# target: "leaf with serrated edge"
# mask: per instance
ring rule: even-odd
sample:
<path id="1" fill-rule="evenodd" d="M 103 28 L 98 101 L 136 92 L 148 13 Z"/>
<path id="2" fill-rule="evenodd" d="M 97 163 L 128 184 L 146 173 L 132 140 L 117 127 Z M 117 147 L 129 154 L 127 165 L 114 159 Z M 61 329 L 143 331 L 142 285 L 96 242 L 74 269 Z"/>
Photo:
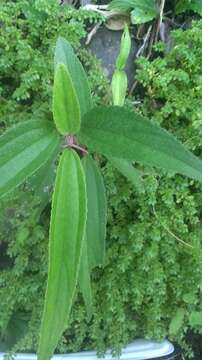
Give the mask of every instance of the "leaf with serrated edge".
<path id="1" fill-rule="evenodd" d="M 59 37 L 56 44 L 54 61 L 55 63 L 55 69 L 57 68 L 57 64 L 62 63 L 66 66 L 72 79 L 73 85 L 74 85 L 79 102 L 80 107 L 81 117 L 88 111 L 92 108 L 92 100 L 90 92 L 90 88 L 89 86 L 87 77 L 82 65 L 79 60 L 75 54 L 73 49 L 69 42 L 63 38 Z"/>
<path id="2" fill-rule="evenodd" d="M 89 320 L 92 315 L 92 293 L 90 279 L 90 273 L 93 268 L 99 265 L 103 265 L 105 258 L 105 245 L 107 208 L 105 190 L 104 184 L 100 170 L 91 156 L 87 156 L 82 159 L 82 162 L 86 178 L 87 191 L 88 211 L 86 228 L 85 245 L 82 254 L 79 278 L 79 283 L 86 307 L 88 318 Z"/>
<path id="3" fill-rule="evenodd" d="M 78 277 L 82 247 L 85 233 L 87 211 L 86 188 L 84 171 L 78 155 L 72 150 L 65 149 L 61 157 L 57 171 L 52 207 L 49 240 L 49 264 L 48 279 L 42 323 L 38 353 L 38 360 L 46 360 L 50 359 L 67 324 L 75 293 Z"/>
<path id="4" fill-rule="evenodd" d="M 107 210 L 107 204 L 105 192 L 105 188 L 101 172 L 95 161 L 93 160 L 91 156 L 87 156 L 82 159 L 82 162 L 86 178 L 87 192 L 88 208 L 88 212 L 86 228 L 87 243 L 89 266 L 90 270 L 99 265 L 103 265 L 105 257 L 105 240 L 106 232 Z"/>
<path id="5" fill-rule="evenodd" d="M 79 283 L 86 307 L 88 318 L 89 320 L 92 315 L 92 303 L 93 303 L 90 279 L 90 273 L 93 268 L 99 265 L 103 265 L 105 258 L 105 245 L 107 208 L 105 190 L 102 175 L 96 163 L 91 156 L 87 156 L 82 159 L 82 162 L 86 178 L 87 191 L 88 211 L 86 228 L 85 245 L 82 254 L 79 278 Z"/>
<path id="6" fill-rule="evenodd" d="M 86 235 L 85 237 L 82 252 L 80 265 L 79 276 L 79 285 L 84 301 L 86 308 L 88 320 L 90 320 L 92 316 L 93 310 L 93 301 L 92 296 L 91 281 L 89 265 L 88 257 L 87 240 Z"/>
<path id="7" fill-rule="evenodd" d="M 34 120 L 32 121 L 28 121 L 13 127 L 4 133 L 0 138 L 0 197 L 3 196 L 22 183 L 33 174 L 50 159 L 52 158 L 59 147 L 60 143 L 60 138 L 52 123 L 48 121 L 40 120 Z"/>
<path id="8" fill-rule="evenodd" d="M 81 117 L 80 112 L 80 108 L 78 98 L 70 75 L 65 65 L 63 64 L 58 64 L 55 72 L 53 92 L 53 116 L 56 126 L 58 130 L 62 135 L 75 134 L 79 131 L 80 127 Z"/>
<path id="9" fill-rule="evenodd" d="M 95 151 L 107 156 L 111 156 L 140 162 L 145 165 L 156 166 L 169 171 L 173 171 L 201 181 L 202 181 L 202 161 L 190 152 L 172 135 L 157 125 L 137 113 L 130 110 L 112 106 L 108 107 L 103 106 L 92 109 L 89 113 L 85 115 L 83 119 L 80 133 L 78 135 L 80 142 L 87 145 L 91 151 Z"/>

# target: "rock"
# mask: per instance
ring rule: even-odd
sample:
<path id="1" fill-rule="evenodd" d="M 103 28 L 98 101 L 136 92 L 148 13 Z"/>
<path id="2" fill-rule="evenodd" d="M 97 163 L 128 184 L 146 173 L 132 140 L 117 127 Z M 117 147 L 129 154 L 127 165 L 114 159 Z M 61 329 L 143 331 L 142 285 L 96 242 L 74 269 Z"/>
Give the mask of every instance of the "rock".
<path id="1" fill-rule="evenodd" d="M 114 72 L 116 59 L 119 53 L 120 48 L 120 44 L 122 33 L 122 31 L 112 31 L 107 29 L 107 28 L 103 26 L 98 29 L 98 31 L 93 37 L 90 43 L 87 47 L 92 51 L 101 62 L 105 74 L 111 79 L 113 72 Z M 127 75 L 128 73 L 129 87 L 133 83 L 134 79 L 135 67 L 134 63 L 135 57 L 138 47 L 134 39 L 132 38 L 131 50 L 127 64 L 126 69 Z"/>

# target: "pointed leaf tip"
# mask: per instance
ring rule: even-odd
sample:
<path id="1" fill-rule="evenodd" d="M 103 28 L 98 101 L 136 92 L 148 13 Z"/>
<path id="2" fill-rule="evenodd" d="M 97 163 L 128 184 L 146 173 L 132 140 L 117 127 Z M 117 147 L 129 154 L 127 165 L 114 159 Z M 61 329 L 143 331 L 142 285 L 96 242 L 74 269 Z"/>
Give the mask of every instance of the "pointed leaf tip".
<path id="1" fill-rule="evenodd" d="M 75 134 L 79 131 L 81 119 L 79 102 L 76 93 L 71 77 L 65 65 L 61 63 L 57 65 L 55 73 L 54 81 L 53 94 L 53 115 L 56 126 L 58 130 L 62 135 Z"/>
<path id="2" fill-rule="evenodd" d="M 85 71 L 81 63 L 75 53 L 72 47 L 68 41 L 62 37 L 59 37 L 56 44 L 54 60 L 55 64 L 55 70 L 58 64 L 64 64 L 70 75 L 79 102 L 81 117 L 88 111 L 92 108 L 93 104 L 88 81 Z"/>
<path id="3" fill-rule="evenodd" d="M 181 174 L 197 180 L 202 181 L 202 161 L 185 148 L 174 136 L 162 128 L 135 112 L 130 111 L 126 109 L 113 106 L 109 107 L 104 106 L 95 108 L 88 113 L 84 117 L 79 135 L 80 141 L 88 146 L 90 150 L 98 152 L 104 155 L 124 159 L 140 162 L 144 165 L 154 166 Z"/>

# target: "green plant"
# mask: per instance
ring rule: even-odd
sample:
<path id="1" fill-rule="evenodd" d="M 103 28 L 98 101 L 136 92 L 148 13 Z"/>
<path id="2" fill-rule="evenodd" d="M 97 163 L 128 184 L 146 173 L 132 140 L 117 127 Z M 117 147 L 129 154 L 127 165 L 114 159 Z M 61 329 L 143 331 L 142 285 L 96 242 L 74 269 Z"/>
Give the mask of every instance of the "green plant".
<path id="1" fill-rule="evenodd" d="M 129 31 L 127 25 L 125 25 L 125 28 L 122 36 L 121 41 L 120 53 L 116 61 L 116 68 L 113 75 L 112 80 L 112 90 L 113 104 L 119 106 L 123 106 L 125 102 L 125 99 L 128 85 L 127 76 L 124 70 L 130 51 L 131 47 L 131 41 Z"/>
<path id="2" fill-rule="evenodd" d="M 86 144 L 89 150 L 99 152 L 107 157 L 113 156 L 122 159 L 139 161 L 144 164 L 159 167 L 186 175 L 198 180 L 202 179 L 202 162 L 189 152 L 171 135 L 148 120 L 133 112 L 114 106 L 93 108 L 86 76 L 82 67 L 69 44 L 60 38 L 57 43 L 55 54 L 55 72 L 53 106 L 53 115 L 56 126 L 60 133 L 65 136 L 65 149 L 62 153 L 57 172 L 52 207 L 50 232 L 49 269 L 48 281 L 38 356 L 42 359 L 49 358 L 54 350 L 68 319 L 79 276 L 80 258 L 84 256 L 85 264 L 97 265 L 97 261 L 94 262 L 95 254 L 99 254 L 97 246 L 94 253 L 91 252 L 89 231 L 85 237 L 89 221 L 91 224 L 90 211 L 86 220 L 87 202 L 90 203 L 89 196 L 86 192 L 86 181 L 81 161 L 74 149 L 78 150 L 82 154 L 86 154 Z M 59 136 L 52 124 L 39 121 L 29 122 L 29 129 L 26 123 L 19 125 L 5 133 L 1 138 L 0 144 L 2 156 L 0 165 L 4 175 L 1 180 L 1 196 L 5 195 L 10 190 L 21 183 L 35 171 L 42 167 L 47 160 L 53 156 L 49 149 L 53 148 L 53 154 L 57 148 L 60 153 L 59 145 L 61 141 Z M 103 214 L 103 222 L 97 222 L 99 231 L 96 235 L 98 239 L 98 244 L 104 244 L 105 214 Z M 70 118 L 66 112 L 66 103 L 73 107 L 67 110 L 72 112 L 74 119 Z M 100 175 L 94 180 L 101 192 Z M 98 200 L 96 208 L 99 209 L 105 197 L 102 189 L 102 202 Z M 91 267 L 84 265 L 84 269 L 88 276 Z M 63 92 L 66 88 L 70 89 L 68 99 Z M 91 171 L 89 178 L 91 182 L 96 173 Z M 11 169 L 11 165 L 17 162 L 19 164 Z M 88 250 L 82 255 L 82 248 Z M 69 186 L 65 187 L 67 180 Z M 86 246 L 82 247 L 85 240 Z M 81 91 L 84 86 L 85 92 Z M 92 160 L 88 160 L 90 165 Z M 69 253 L 68 258 L 65 253 Z M 91 169 L 92 165 L 87 168 Z"/>
<path id="3" fill-rule="evenodd" d="M 188 11 L 192 11 L 197 13 L 201 15 L 202 13 L 202 5 L 200 0 L 180 0 L 172 2 L 168 1 L 164 1 L 148 0 L 144 1 L 138 0 L 112 0 L 109 6 L 111 10 L 118 10 L 124 12 L 130 12 L 130 15 L 132 24 L 141 24 L 146 23 L 159 17 L 162 10 L 161 16 L 163 15 L 164 5 L 172 12 L 174 11 L 177 15 L 178 14 Z"/>
<path id="4" fill-rule="evenodd" d="M 181 0 L 177 1 L 175 9 L 177 14 L 180 13 L 188 11 L 192 11 L 197 13 L 201 15 L 202 15 L 202 4 L 200 0 Z"/>
<path id="5" fill-rule="evenodd" d="M 172 129 L 182 141 L 186 141 L 188 148 L 201 156 L 201 136 L 202 132 L 201 121 L 202 112 L 201 99 L 202 91 L 200 71 L 201 72 L 200 59 L 202 55 L 201 48 L 202 26 L 202 21 L 193 22 L 192 27 L 186 31 L 178 30 L 171 33 L 173 46 L 169 52 L 162 58 L 157 58 L 150 62 L 143 58 L 138 60 L 139 67 L 136 77 L 144 89 L 144 99 L 142 99 L 141 107 L 140 111 L 168 129 Z M 185 293 L 180 303 L 172 324 L 179 324 L 180 329 L 176 325 L 176 329 L 172 336 L 180 333 L 182 329 L 186 330 L 190 327 L 196 331 L 201 333 L 201 324 L 199 325 L 201 313 L 201 306 L 200 302 L 201 292 L 201 282 L 195 281 L 197 291 L 199 298 L 197 302 L 194 290 L 188 291 L 189 295 Z M 201 204 L 200 188 L 185 182 L 182 185 L 188 189 L 187 197 L 195 199 L 195 212 L 198 225 L 196 226 L 194 238 L 200 240 L 201 236 L 201 227 L 200 229 L 201 214 L 200 210 Z M 174 194 L 179 184 L 177 180 L 170 184 L 170 200 Z M 167 221 L 167 229 L 174 229 L 171 222 Z M 198 317 L 198 324 L 194 324 L 193 319 Z M 194 302 L 196 306 L 196 310 L 192 310 Z M 180 202 L 178 195 L 175 203 Z M 199 260 L 201 256 L 199 249 Z M 163 217 L 162 212 L 159 218 Z M 173 215 L 176 210 L 173 209 Z M 187 273 L 191 274 L 191 270 Z M 173 330 L 171 325 L 170 330 Z"/>
<path id="6" fill-rule="evenodd" d="M 102 73 L 101 68 L 90 53 L 80 48 L 80 39 L 86 35 L 86 22 L 93 22 L 100 21 L 101 17 L 93 12 L 75 9 L 67 6 L 59 6 L 59 2 L 44 0 L 40 1 L 20 0 L 18 1 L 2 2 L 0 11 L 1 33 L 0 46 L 1 50 L 0 71 L 1 82 L 0 89 L 0 113 L 1 123 L 0 132 L 3 133 L 7 128 L 16 123 L 20 123 L 35 117 L 40 120 L 52 118 L 50 101 L 52 94 L 53 70 L 52 58 L 56 39 L 59 34 L 67 38 L 72 44 L 89 74 L 89 82 L 95 104 L 100 102 L 101 95 L 106 93 L 108 84 Z M 37 318 L 41 303 L 36 292 L 43 297 L 44 283 L 46 279 L 46 254 L 44 250 L 47 246 L 47 221 L 45 217 L 49 217 L 49 206 L 51 198 L 52 188 L 55 177 L 55 158 L 45 164 L 36 174 L 1 201 L 0 211 L 1 227 L 0 235 L 1 257 L 1 284 L 0 335 L 5 340 L 6 327 L 12 325 L 12 319 L 18 316 L 18 311 L 28 314 L 30 324 L 27 328 L 27 333 L 35 331 L 37 327 Z M 37 332 L 29 338 L 26 333 L 24 346 L 21 338 L 18 342 L 19 347 L 30 349 L 35 346 L 38 338 Z M 28 233 L 24 240 L 20 242 L 21 229 Z M 37 267 L 42 260 L 41 273 L 37 275 Z M 9 291 L 5 293 L 7 281 L 10 285 Z M 17 247 L 25 247 L 20 253 Z M 12 249 L 12 242 L 15 238 L 15 244 Z M 38 253 L 32 254 L 37 247 Z M 41 218 L 43 218 L 43 232 L 42 229 Z M 56 154 L 52 157 L 58 157 L 56 148 Z M 28 281 L 28 277 L 33 279 Z"/>
<path id="7" fill-rule="evenodd" d="M 126 12 L 130 11 L 131 20 L 132 24 L 142 24 L 157 18 L 159 15 L 160 10 L 158 2 L 155 0 L 148 0 L 144 1 L 138 0 L 112 0 L 110 4 L 110 9 L 120 10 L 124 12 Z"/>
<path id="8" fill-rule="evenodd" d="M 0 109 L 1 125 L 0 132 L 2 132 L 8 127 L 15 123 L 32 118 L 33 114 L 38 118 L 51 118 L 51 103 L 53 75 L 53 65 L 51 60 L 53 56 L 56 38 L 60 35 L 68 39 L 76 50 L 86 69 L 90 70 L 90 82 L 91 90 L 94 94 L 96 85 L 93 81 L 95 78 L 101 89 L 106 88 L 106 83 L 100 70 L 90 54 L 86 55 L 82 49 L 80 52 L 80 41 L 86 34 L 86 22 L 96 22 L 101 20 L 100 15 L 93 12 L 66 6 L 60 6 L 58 1 L 53 0 L 49 1 L 45 0 L 40 1 L 22 0 L 16 1 L 2 2 L 0 12 L 1 31 L 0 48 L 0 76 L 1 80 L 0 91 Z M 100 91 L 98 90 L 94 99 L 95 101 L 99 100 Z"/>

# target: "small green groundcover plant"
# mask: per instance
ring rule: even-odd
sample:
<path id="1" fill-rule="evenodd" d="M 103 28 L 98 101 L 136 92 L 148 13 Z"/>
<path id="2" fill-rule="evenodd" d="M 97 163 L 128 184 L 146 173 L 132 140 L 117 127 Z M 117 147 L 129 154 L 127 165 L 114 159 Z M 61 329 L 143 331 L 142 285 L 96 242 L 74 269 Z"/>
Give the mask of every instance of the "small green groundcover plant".
<path id="1" fill-rule="evenodd" d="M 0 137 L 0 169 L 2 175 L 0 179 L 0 196 L 2 197 L 31 176 L 58 154 L 59 158 L 53 195 L 49 239 L 49 270 L 38 352 L 38 359 L 43 360 L 49 359 L 55 350 L 59 339 L 67 324 L 77 285 L 81 287 L 87 308 L 88 316 L 92 316 L 92 299 L 90 279 L 90 272 L 95 266 L 104 264 L 105 250 L 106 213 L 107 209 L 105 191 L 101 173 L 93 157 L 93 153 L 99 153 L 107 157 L 112 163 L 129 177 L 132 171 L 136 171 L 132 166 L 133 160 L 145 165 L 156 166 L 171 172 L 176 172 L 200 181 L 202 180 L 202 162 L 190 152 L 169 133 L 144 117 L 137 113 L 120 106 L 124 101 L 126 85 L 120 80 L 124 76 L 122 72 L 127 58 L 129 36 L 125 28 L 120 55 L 117 61 L 113 87 L 113 102 L 117 105 L 95 107 L 92 100 L 86 75 L 70 44 L 63 38 L 58 39 L 55 51 L 55 67 L 53 97 L 53 116 L 55 124 L 39 119 L 29 120 L 10 129 Z"/>

